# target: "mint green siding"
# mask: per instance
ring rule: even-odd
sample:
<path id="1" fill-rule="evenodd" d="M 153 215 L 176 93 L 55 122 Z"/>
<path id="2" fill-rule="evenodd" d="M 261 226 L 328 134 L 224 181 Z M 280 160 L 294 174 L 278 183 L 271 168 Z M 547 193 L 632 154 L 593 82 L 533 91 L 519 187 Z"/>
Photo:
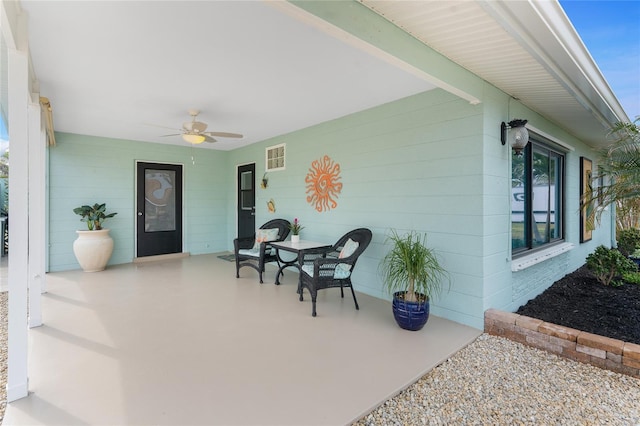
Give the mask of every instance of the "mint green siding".
<path id="1" fill-rule="evenodd" d="M 373 231 L 373 242 L 360 260 L 353 277 L 357 291 L 388 299 L 377 272 L 378 262 L 386 252 L 385 236 L 392 227 L 401 232 L 412 229 L 427 233 L 429 245 L 436 249 L 451 275 L 451 289 L 432 304 L 432 313 L 481 328 L 484 310 L 491 307 L 512 311 L 568 272 L 582 265 L 587 254 L 599 244 L 611 244 L 611 231 L 606 224 L 593 232 L 593 241 L 580 245 L 578 224 L 579 158 L 583 154 L 597 160 L 588 148 L 540 116 L 511 101 L 509 117 L 527 117 L 532 125 L 574 147 L 566 156 L 566 240 L 576 245 L 573 250 L 519 272 L 511 272 L 510 243 L 510 150 L 499 142 L 499 123 L 507 117 L 508 97 L 487 85 L 484 103 L 475 106 L 442 90 L 433 90 L 229 152 L 58 133 L 58 146 L 50 150 L 50 183 L 49 262 L 51 271 L 79 268 L 71 251 L 76 229 L 83 225 L 71 209 L 85 202 L 106 202 L 109 210 L 119 214 L 107 223 L 116 244 L 110 264 L 131 262 L 134 258 L 135 224 L 135 160 L 184 164 L 184 250 L 194 255 L 231 250 L 236 231 L 236 166 L 255 161 L 258 181 L 265 171 L 265 148 L 286 142 L 286 169 L 268 173 L 269 188 L 256 190 L 256 224 L 278 217 L 299 219 L 305 227 L 302 238 L 331 243 L 352 228 L 367 227 Z M 305 178 L 313 161 L 326 155 L 340 165 L 342 189 L 335 209 L 319 212 L 307 201 Z M 276 213 L 268 212 L 267 201 L 275 200 Z"/>
<path id="2" fill-rule="evenodd" d="M 481 308 L 482 287 L 480 281 L 473 283 L 463 271 L 467 262 L 480 260 L 478 253 L 482 246 L 482 171 L 481 152 L 482 110 L 443 91 L 435 90 L 283 136 L 246 149 L 232 152 L 231 161 L 239 164 L 258 158 L 257 173 L 260 177 L 264 171 L 264 147 L 281 143 L 287 143 L 287 170 L 269 173 L 269 187 L 265 190 L 258 190 L 256 220 L 261 223 L 274 216 L 290 219 L 298 217 L 306 227 L 301 234 L 305 239 L 333 242 L 350 229 L 363 226 L 371 229 L 374 235 L 372 243 L 359 262 L 354 275 L 359 290 L 378 297 L 386 297 L 377 273 L 378 261 L 385 254 L 384 238 L 392 226 L 400 231 L 415 229 L 428 232 L 430 244 L 439 249 L 446 267 L 452 270 L 453 285 L 448 297 L 442 301 L 450 306 L 435 309 L 449 309 L 465 316 L 465 305 L 474 304 Z M 305 177 L 312 162 L 326 155 L 340 164 L 343 187 L 336 209 L 319 213 L 306 200 Z M 277 211 L 275 215 L 268 213 L 265 203 L 272 198 L 276 201 Z"/>
<path id="3" fill-rule="evenodd" d="M 105 224 L 114 240 L 114 252 L 109 265 L 131 262 L 135 256 L 135 160 L 182 164 L 184 176 L 184 246 L 186 251 L 196 254 L 226 250 L 228 246 L 226 225 L 227 213 L 227 191 L 234 181 L 227 171 L 229 170 L 226 152 L 112 139 L 72 134 L 57 133 L 57 146 L 50 149 L 49 195 L 49 270 L 54 271 L 80 268 L 71 250 L 76 229 L 84 229 L 85 224 L 73 213 L 72 209 L 86 203 L 106 202 L 108 212 L 118 212 L 115 217 L 107 220 Z M 195 166 L 191 159 L 193 154 Z"/>
<path id="4" fill-rule="evenodd" d="M 391 228 L 427 232 L 429 245 L 436 249 L 451 277 L 451 289 L 432 304 L 432 313 L 482 329 L 484 311 L 490 307 L 513 311 L 567 273 L 582 265 L 586 256 L 599 244 L 612 245 L 611 217 L 606 215 L 590 242 L 579 244 L 579 156 L 589 156 L 597 168 L 597 156 L 592 150 L 560 127 L 553 117 L 543 117 L 428 47 L 356 2 L 331 2 L 303 1 L 296 5 L 424 72 L 448 89 L 435 89 L 228 152 L 179 146 L 171 146 L 58 133 L 58 146 L 50 150 L 49 266 L 52 271 L 79 268 L 70 247 L 81 224 L 71 210 L 82 203 L 103 202 L 118 215 L 107 223 L 116 244 L 110 264 L 131 262 L 134 258 L 135 234 L 135 160 L 184 164 L 184 250 L 192 254 L 213 253 L 232 249 L 232 241 L 236 234 L 236 166 L 255 162 L 257 183 L 265 172 L 265 148 L 286 143 L 286 170 L 268 172 L 269 188 L 256 190 L 256 225 L 273 218 L 299 219 L 305 227 L 301 235 L 306 239 L 332 243 L 351 228 L 368 227 L 373 231 L 373 241 L 359 262 L 353 277 L 356 290 L 388 300 L 377 272 L 379 261 L 386 252 L 385 237 Z M 511 148 L 500 144 L 500 123 L 516 118 L 529 119 L 529 124 L 573 149 L 567 150 L 565 169 L 565 239 L 574 249 L 521 271 L 512 272 L 511 245 Z M 341 166 L 340 181 L 343 185 L 335 210 L 318 212 L 307 201 L 305 178 L 313 161 L 326 155 Z M 275 200 L 276 213 L 269 213 L 266 202 Z"/>
<path id="5" fill-rule="evenodd" d="M 601 244 L 611 246 L 612 242 L 611 218 L 610 214 L 605 214 L 599 227 L 594 231 L 592 241 L 580 244 L 579 212 L 580 182 L 580 156 L 586 156 L 594 161 L 594 167 L 597 167 L 597 153 L 592 149 L 548 120 L 507 97 L 494 88 L 492 93 L 488 95 L 484 103 L 485 110 L 486 148 L 484 160 L 486 166 L 485 185 L 485 194 L 487 205 L 484 215 L 488 225 L 485 229 L 487 249 L 484 255 L 484 309 L 496 308 L 508 311 L 513 311 L 547 288 L 556 280 L 582 266 L 587 255 Z M 566 150 L 565 167 L 565 241 L 574 245 L 572 250 L 518 272 L 511 272 L 510 199 L 510 175 L 509 150 L 504 150 L 500 143 L 500 122 L 507 119 L 524 118 L 529 119 L 529 124 L 572 148 Z M 492 205 L 499 207 L 493 212 Z M 506 195 L 501 195 L 500 191 L 506 191 Z"/>

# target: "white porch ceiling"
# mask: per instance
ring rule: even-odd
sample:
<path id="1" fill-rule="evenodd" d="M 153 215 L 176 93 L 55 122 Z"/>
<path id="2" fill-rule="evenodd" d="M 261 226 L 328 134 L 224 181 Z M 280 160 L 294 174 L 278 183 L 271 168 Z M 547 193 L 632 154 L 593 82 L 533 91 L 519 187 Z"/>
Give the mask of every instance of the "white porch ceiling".
<path id="1" fill-rule="evenodd" d="M 187 108 L 201 109 L 200 120 L 209 124 L 209 130 L 244 133 L 244 140 L 220 139 L 218 143 L 200 145 L 207 148 L 230 150 L 434 88 L 427 80 L 359 46 L 282 11 L 297 8 L 285 2 L 235 1 L 45 1 L 21 0 L 28 17 L 30 52 L 42 95 L 52 101 L 56 131 L 162 143 L 185 144 L 180 137 L 161 137 L 188 120 Z M 556 1 L 395 1 L 359 0 L 363 4 L 434 49 L 509 94 L 543 116 L 594 145 L 601 144 L 610 123 L 629 120 Z"/>
<path id="2" fill-rule="evenodd" d="M 199 120 L 209 124 L 208 130 L 245 134 L 242 140 L 218 138 L 219 142 L 199 146 L 217 149 L 231 149 L 270 138 L 434 88 L 431 84 L 290 16 L 264 2 L 248 1 L 26 1 L 21 4 L 28 14 L 30 51 L 42 94 L 52 101 L 55 127 L 58 131 L 162 143 L 187 144 L 179 137 L 159 137 L 173 131 L 156 126 L 178 129 L 189 119 L 187 109 L 201 109 Z"/>

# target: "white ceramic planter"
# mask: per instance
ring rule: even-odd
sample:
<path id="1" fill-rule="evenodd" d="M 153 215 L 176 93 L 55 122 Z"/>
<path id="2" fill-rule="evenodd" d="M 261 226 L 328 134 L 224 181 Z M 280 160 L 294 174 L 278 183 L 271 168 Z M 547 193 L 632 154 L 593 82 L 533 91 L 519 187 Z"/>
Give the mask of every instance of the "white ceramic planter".
<path id="1" fill-rule="evenodd" d="M 77 230 L 78 237 L 73 244 L 73 251 L 80 265 L 85 272 L 96 272 L 104 270 L 109 259 L 113 251 L 113 240 L 109 235 L 109 229 L 104 229 L 100 230 L 86 231 Z"/>
<path id="2" fill-rule="evenodd" d="M 294 243 L 299 243 L 300 239 L 300 236 L 298 235 L 292 235 L 291 238 L 291 242 Z"/>

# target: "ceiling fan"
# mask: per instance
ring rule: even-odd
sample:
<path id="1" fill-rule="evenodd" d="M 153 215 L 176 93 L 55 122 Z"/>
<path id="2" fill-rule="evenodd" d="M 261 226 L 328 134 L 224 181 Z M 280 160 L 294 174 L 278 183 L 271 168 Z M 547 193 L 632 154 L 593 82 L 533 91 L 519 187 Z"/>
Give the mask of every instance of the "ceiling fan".
<path id="1" fill-rule="evenodd" d="M 182 136 L 183 140 L 192 144 L 199 144 L 203 142 L 208 142 L 212 143 L 218 141 L 213 137 L 236 138 L 243 138 L 242 134 L 223 132 L 207 132 L 207 124 L 196 120 L 197 117 L 200 111 L 195 109 L 190 109 L 187 113 L 192 117 L 191 121 L 184 122 L 180 133 L 176 134 L 163 135 L 163 137 L 174 136 Z"/>

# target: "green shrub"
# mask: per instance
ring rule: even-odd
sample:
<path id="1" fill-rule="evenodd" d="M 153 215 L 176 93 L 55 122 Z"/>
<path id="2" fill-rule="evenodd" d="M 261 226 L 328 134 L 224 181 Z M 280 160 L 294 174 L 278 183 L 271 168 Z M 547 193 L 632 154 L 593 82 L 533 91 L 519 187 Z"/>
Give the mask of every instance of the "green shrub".
<path id="1" fill-rule="evenodd" d="M 622 230 L 618 232 L 617 236 L 617 240 L 618 250 L 625 256 L 630 256 L 636 249 L 640 248 L 640 229 L 634 228 L 628 228 Z"/>
<path id="2" fill-rule="evenodd" d="M 628 273 L 623 273 L 622 277 L 623 281 L 629 283 L 633 284 L 640 285 L 640 272 L 626 272 Z"/>
<path id="3" fill-rule="evenodd" d="M 598 281 L 607 286 L 610 285 L 615 278 L 629 272 L 638 272 L 637 265 L 616 249 L 609 249 L 602 245 L 597 247 L 594 252 L 587 256 L 586 263 L 587 267 L 595 274 Z M 616 282 L 613 284 L 620 284 Z"/>

